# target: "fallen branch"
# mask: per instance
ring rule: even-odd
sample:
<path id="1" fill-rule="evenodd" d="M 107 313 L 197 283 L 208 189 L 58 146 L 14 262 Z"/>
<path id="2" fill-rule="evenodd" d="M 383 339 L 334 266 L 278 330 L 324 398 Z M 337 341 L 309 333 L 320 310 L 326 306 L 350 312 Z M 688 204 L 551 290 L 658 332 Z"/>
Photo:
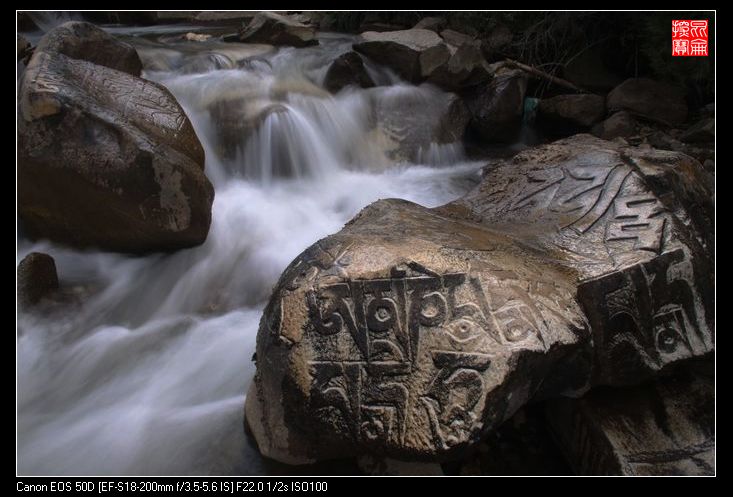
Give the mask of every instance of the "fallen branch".
<path id="1" fill-rule="evenodd" d="M 511 59 L 505 59 L 506 64 L 524 71 L 534 76 L 548 81 L 554 84 L 570 89 L 579 93 L 592 93 L 579 87 L 568 81 L 551 75 L 538 69 Z"/>

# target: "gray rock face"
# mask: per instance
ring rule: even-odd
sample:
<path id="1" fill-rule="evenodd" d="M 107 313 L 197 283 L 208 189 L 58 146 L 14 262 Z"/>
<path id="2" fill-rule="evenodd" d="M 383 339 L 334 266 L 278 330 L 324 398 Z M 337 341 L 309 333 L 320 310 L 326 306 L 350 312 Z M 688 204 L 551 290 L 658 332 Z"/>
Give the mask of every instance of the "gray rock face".
<path id="1" fill-rule="evenodd" d="M 625 81 L 611 91 L 607 97 L 607 106 L 610 111 L 626 110 L 632 113 L 664 124 L 675 125 L 683 123 L 687 117 L 687 105 L 684 99 L 684 92 L 680 89 L 667 84 L 644 78 L 633 78 Z"/>
<path id="2" fill-rule="evenodd" d="M 491 142 L 510 142 L 515 139 L 521 127 L 524 101 L 527 85 L 527 79 L 524 72 L 516 70 L 505 70 L 497 73 L 486 87 L 467 99 L 467 104 L 472 116 L 470 125 L 482 139 Z"/>
<path id="3" fill-rule="evenodd" d="M 592 133 L 598 137 L 607 140 L 612 140 L 619 137 L 626 138 L 634 135 L 637 131 L 637 122 L 631 114 L 625 111 L 620 111 L 615 113 L 607 119 L 593 127 Z"/>
<path id="4" fill-rule="evenodd" d="M 435 32 L 424 29 L 411 29 L 388 32 L 366 32 L 361 34 L 362 41 L 354 44 L 353 48 L 376 62 L 387 66 L 409 82 L 418 83 L 431 74 L 434 69 L 448 61 L 451 54 L 447 46 Z"/>
<path id="5" fill-rule="evenodd" d="M 594 391 L 580 399 L 560 399 L 549 401 L 547 408 L 547 416 L 551 427 L 577 473 L 583 475 L 627 475 L 631 476 L 694 475 L 715 475 L 715 399 L 713 366 L 706 368 L 694 367 L 647 385 L 621 389 L 606 389 Z"/>
<path id="6" fill-rule="evenodd" d="M 329 68 L 325 76 L 324 83 L 325 88 L 334 93 L 336 93 L 345 87 L 351 85 L 357 86 L 363 88 L 370 88 L 376 85 L 365 69 L 361 56 L 354 52 L 348 52 L 336 58 Z"/>
<path id="7" fill-rule="evenodd" d="M 257 338 L 257 374 L 247 398 L 246 415 L 263 455 L 295 465 L 315 460 L 373 453 L 402 460 L 449 460 L 461 457 L 466 449 L 528 402 L 565 393 L 580 394 L 596 384 L 630 384 L 655 375 L 684 360 L 709 354 L 713 349 L 713 279 L 710 252 L 703 247 L 707 218 L 694 218 L 691 207 L 712 212 L 704 197 L 710 194 L 692 182 L 698 163 L 682 155 L 623 147 L 583 134 L 523 153 L 486 171 L 484 181 L 463 199 L 432 210 L 401 200 L 381 200 L 367 207 L 339 232 L 314 244 L 286 268 L 264 312 Z"/>
<path id="8" fill-rule="evenodd" d="M 571 134 L 578 131 L 587 130 L 594 124 L 603 119 L 606 113 L 604 97 L 596 95 L 560 95 L 547 99 L 541 99 L 538 108 L 538 115 L 540 122 L 545 129 L 552 134 Z"/>
<path id="9" fill-rule="evenodd" d="M 47 34 L 40 42 L 21 81 L 18 123 L 18 173 L 19 215 L 29 236 L 48 238 L 70 245 L 136 253 L 181 248 L 200 244 L 205 240 L 210 223 L 213 188 L 203 173 L 204 152 L 187 117 L 172 95 L 163 87 L 135 76 L 141 64 L 134 50 L 88 23 L 66 23 Z M 85 59 L 87 55 L 102 65 Z"/>
<path id="10" fill-rule="evenodd" d="M 297 47 L 309 46 L 318 44 L 316 37 L 315 28 L 296 21 L 285 16 L 269 12 L 259 12 L 239 33 L 239 41 L 246 43 L 262 43 L 274 45 L 285 45 Z"/>
<path id="11" fill-rule="evenodd" d="M 44 253 L 34 252 L 27 255 L 20 263 L 17 269 L 18 295 L 19 304 L 24 307 L 38 303 L 41 299 L 59 288 L 59 284 L 54 259 L 49 255 Z"/>

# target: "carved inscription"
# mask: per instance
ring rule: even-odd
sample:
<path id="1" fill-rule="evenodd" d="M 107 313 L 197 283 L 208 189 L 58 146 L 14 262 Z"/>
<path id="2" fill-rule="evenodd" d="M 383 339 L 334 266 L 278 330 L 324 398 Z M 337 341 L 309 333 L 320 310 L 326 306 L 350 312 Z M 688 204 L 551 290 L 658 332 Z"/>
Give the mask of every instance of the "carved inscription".
<path id="1" fill-rule="evenodd" d="M 517 345 L 531 338 L 544 345 L 537 312 L 525 290 L 507 284 L 502 292 L 486 294 L 478 277 L 463 273 L 436 274 L 422 267 L 411 265 L 413 275 L 408 276 L 408 269 L 393 269 L 390 279 L 350 280 L 321 286 L 306 292 L 311 342 L 318 343 L 329 340 L 330 345 L 315 346 L 315 360 L 310 362 L 312 408 L 335 409 L 350 429 L 355 440 L 402 443 L 406 434 L 408 416 L 421 416 L 429 428 L 433 443 L 437 449 L 447 449 L 466 440 L 475 428 L 480 403 L 485 393 L 484 374 L 491 365 L 490 357 L 485 352 L 487 344 Z M 422 386 L 416 388 L 406 386 L 415 380 Z M 430 341 L 420 339 L 425 333 L 431 333 Z"/>
<path id="2" fill-rule="evenodd" d="M 581 165 L 565 166 L 547 170 L 532 171 L 526 175 L 526 182 L 520 193 L 510 202 L 509 210 L 513 210 L 528 207 L 569 215 L 571 220 L 565 223 L 564 228 L 570 228 L 582 234 L 588 231 L 606 212 L 613 203 L 630 171 L 627 166 L 620 164 L 611 167 L 603 166 Z"/>
<path id="3" fill-rule="evenodd" d="M 631 240 L 635 241 L 633 248 L 652 251 L 656 253 L 660 251 L 665 222 L 665 218 L 659 215 L 664 212 L 664 208 L 656 198 L 648 195 L 634 195 L 618 198 L 614 202 L 614 220 L 607 225 L 606 241 L 619 240 Z"/>
<path id="4" fill-rule="evenodd" d="M 682 249 L 665 253 L 646 263 L 638 264 L 598 279 L 583 283 L 579 290 L 579 296 L 591 320 L 600 364 L 615 364 L 614 376 L 632 378 L 646 370 L 657 370 L 673 360 L 706 352 L 712 348 L 712 337 L 691 281 L 693 277 L 693 263 Z"/>

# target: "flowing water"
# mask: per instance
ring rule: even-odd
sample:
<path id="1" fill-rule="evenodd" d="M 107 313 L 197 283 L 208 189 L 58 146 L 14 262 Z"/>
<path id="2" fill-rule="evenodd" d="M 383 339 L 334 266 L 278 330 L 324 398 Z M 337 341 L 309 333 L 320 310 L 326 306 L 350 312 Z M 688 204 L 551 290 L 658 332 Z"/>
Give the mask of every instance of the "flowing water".
<path id="1" fill-rule="evenodd" d="M 414 148 L 415 163 L 390 160 L 397 139 L 412 136 L 433 119 L 430 107 L 448 96 L 431 86 L 408 86 L 386 69 L 367 63 L 368 71 L 380 86 L 368 90 L 347 89 L 334 96 L 321 89 L 327 66 L 336 56 L 350 49 L 352 38 L 322 33 L 320 47 L 299 49 L 223 43 L 215 37 L 205 42 L 183 42 L 179 36 L 186 26 L 150 28 L 108 28 L 136 45 L 145 64 L 144 76 L 166 85 L 186 110 L 207 152 L 206 172 L 216 189 L 210 233 L 204 245 L 172 254 L 141 257 L 69 249 L 53 243 L 18 239 L 18 261 L 32 250 L 50 253 L 55 259 L 67 303 L 43 316 L 19 313 L 17 352 L 17 446 L 19 474 L 264 474 L 274 471 L 245 437 L 243 426 L 244 397 L 254 373 L 252 358 L 261 311 L 282 269 L 308 245 L 338 230 L 365 205 L 381 198 L 396 197 L 435 207 L 461 196 L 478 181 L 480 163 L 464 161 L 460 144 L 441 145 L 423 141 Z M 390 133 L 381 132 L 374 122 L 392 122 Z"/>

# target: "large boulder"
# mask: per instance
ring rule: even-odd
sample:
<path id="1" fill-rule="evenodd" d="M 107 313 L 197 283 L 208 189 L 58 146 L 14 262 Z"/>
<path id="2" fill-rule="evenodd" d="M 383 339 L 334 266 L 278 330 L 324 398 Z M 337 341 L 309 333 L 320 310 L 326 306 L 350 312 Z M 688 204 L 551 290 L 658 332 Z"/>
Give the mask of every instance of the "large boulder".
<path id="1" fill-rule="evenodd" d="M 80 60 L 126 73 L 133 76 L 139 76 L 142 70 L 142 63 L 135 49 L 131 45 L 119 41 L 104 31 L 87 22 L 68 22 L 48 32 L 39 42 L 36 48 L 36 52 L 44 52 L 50 56 L 58 54 L 63 55 L 71 59 Z"/>
<path id="2" fill-rule="evenodd" d="M 474 41 L 469 41 L 456 48 L 451 46 L 451 56 L 446 62 L 435 68 L 428 77 L 428 81 L 448 91 L 460 91 L 486 82 L 490 77 L 490 69 L 482 54 L 480 42 Z"/>
<path id="3" fill-rule="evenodd" d="M 260 12 L 252 18 L 248 24 L 242 28 L 238 34 L 238 41 L 245 43 L 261 43 L 275 45 L 284 45 L 298 47 L 317 45 L 315 28 L 304 24 L 288 17 L 270 12 Z"/>
<path id="4" fill-rule="evenodd" d="M 607 107 L 609 111 L 625 110 L 648 119 L 668 125 L 679 125 L 687 119 L 688 108 L 684 98 L 684 93 L 681 89 L 671 85 L 646 78 L 632 78 L 625 81 L 612 90 L 607 97 Z"/>
<path id="5" fill-rule="evenodd" d="M 257 338 L 257 372 L 246 401 L 246 418 L 264 455 L 293 465 L 320 459 L 369 454 L 408 460 L 448 460 L 462 457 L 467 449 L 529 401 L 565 394 L 579 395 L 594 385 L 626 385 L 656 376 L 687 359 L 709 355 L 713 349 L 714 310 L 711 250 L 702 247 L 700 231 L 713 230 L 708 218 L 695 218 L 692 209 L 713 213 L 708 191 L 692 182 L 700 163 L 679 154 L 636 149 L 581 135 L 520 154 L 485 170 L 484 181 L 464 198 L 433 210 L 403 200 L 381 200 L 367 207 L 337 233 L 317 242 L 295 259 L 281 277 L 264 312 Z"/>
<path id="6" fill-rule="evenodd" d="M 481 139 L 490 142 L 510 142 L 515 140 L 521 127 L 527 83 L 527 77 L 523 71 L 515 70 L 499 70 L 489 84 L 467 97 L 467 104 L 471 114 L 471 127 Z"/>
<path id="7" fill-rule="evenodd" d="M 48 33 L 40 42 L 21 81 L 18 123 L 18 208 L 24 231 L 31 237 L 49 238 L 70 245 L 136 253 L 183 248 L 201 244 L 208 234 L 214 191 L 204 173 L 204 152 L 187 117 L 172 95 L 164 87 L 138 77 L 141 65 L 134 49 L 87 23 L 70 22 Z"/>
<path id="8" fill-rule="evenodd" d="M 43 298 L 51 294 L 59 288 L 59 283 L 54 259 L 48 254 L 36 252 L 32 252 L 22 259 L 17 268 L 17 292 L 19 304 L 23 307 L 30 306 L 37 303 Z"/>
<path id="9" fill-rule="evenodd" d="M 362 59 L 360 55 L 354 52 L 348 52 L 336 58 L 329 68 L 325 76 L 324 83 L 324 87 L 333 93 L 336 93 L 345 87 L 351 85 L 363 88 L 370 88 L 376 85 L 367 72 Z"/>
<path id="10" fill-rule="evenodd" d="M 562 95 L 540 100 L 538 107 L 538 120 L 541 127 L 550 135 L 567 135 L 589 130 L 591 126 L 603 119 L 606 113 L 605 104 L 605 98 L 601 96 L 588 94 L 580 94 L 576 95 Z"/>
<path id="11" fill-rule="evenodd" d="M 448 61 L 451 55 L 450 50 L 439 35 L 432 31 L 424 29 L 411 29 L 387 32 L 366 32 L 361 34 L 361 41 L 354 44 L 353 48 L 378 63 L 386 66 L 393 70 L 404 79 L 410 82 L 416 83 L 420 82 L 430 75 L 434 69 Z"/>

